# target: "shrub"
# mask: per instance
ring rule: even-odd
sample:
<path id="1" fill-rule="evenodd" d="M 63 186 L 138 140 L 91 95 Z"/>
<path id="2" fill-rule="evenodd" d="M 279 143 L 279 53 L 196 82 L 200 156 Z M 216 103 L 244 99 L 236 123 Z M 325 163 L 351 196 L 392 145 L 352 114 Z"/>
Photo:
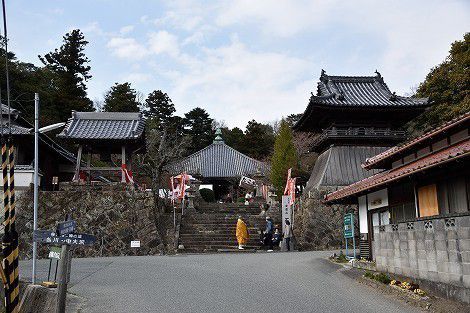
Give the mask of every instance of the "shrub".
<path id="1" fill-rule="evenodd" d="M 389 284 L 391 281 L 390 277 L 387 274 L 381 273 L 375 275 L 375 280 L 376 280 L 384 284 Z"/>
<path id="2" fill-rule="evenodd" d="M 364 275 L 364 277 L 372 279 L 375 279 L 375 275 L 371 272 L 370 271 L 366 271 Z"/>
<path id="3" fill-rule="evenodd" d="M 344 254 L 341 253 L 337 258 L 336 261 L 340 263 L 345 263 L 349 262 L 349 261 Z"/>
<path id="4" fill-rule="evenodd" d="M 213 190 L 207 188 L 203 188 L 199 190 L 201 191 L 200 192 L 201 196 L 202 197 L 204 201 L 209 202 L 215 202 L 215 195 Z"/>

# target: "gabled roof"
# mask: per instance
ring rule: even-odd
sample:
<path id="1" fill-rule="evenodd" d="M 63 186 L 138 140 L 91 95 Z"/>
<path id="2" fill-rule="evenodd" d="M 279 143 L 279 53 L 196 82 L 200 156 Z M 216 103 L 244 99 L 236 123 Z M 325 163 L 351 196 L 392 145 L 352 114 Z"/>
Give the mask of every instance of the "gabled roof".
<path id="1" fill-rule="evenodd" d="M 259 173 L 267 176 L 270 167 L 265 163 L 251 158 L 225 144 L 221 138 L 216 138 L 212 144 L 192 154 L 187 157 L 168 166 L 168 170 L 173 174 L 177 174 L 184 171 L 190 174 L 194 175 L 198 174 L 205 178 L 229 178 L 253 175 Z"/>
<path id="2" fill-rule="evenodd" d="M 317 116 L 322 109 L 326 110 L 347 109 L 390 110 L 400 110 L 414 108 L 425 108 L 428 104 L 428 98 L 416 98 L 399 96 L 391 92 L 378 71 L 374 76 L 334 76 L 328 75 L 322 70 L 316 96 L 312 93 L 307 107 L 303 115 L 293 128 L 298 129 L 302 129 L 310 120 L 317 120 L 321 117 Z"/>
<path id="3" fill-rule="evenodd" d="M 80 140 L 135 140 L 140 139 L 143 135 L 145 123 L 141 113 L 115 112 L 77 112 L 73 111 L 71 120 L 70 118 L 65 127 L 58 137 L 62 138 Z"/>
<path id="4" fill-rule="evenodd" d="M 459 159 L 470 156 L 470 140 L 466 140 L 417 160 L 394 169 L 382 172 L 370 177 L 357 182 L 325 196 L 325 202 L 332 202 L 360 194 L 361 192 L 377 190 L 386 184 L 422 171 Z"/>
<path id="5" fill-rule="evenodd" d="M 470 112 L 462 115 L 447 122 L 436 128 L 401 145 L 396 146 L 381 153 L 373 157 L 366 159 L 362 166 L 363 168 L 368 169 L 375 168 L 384 162 L 400 154 L 404 154 L 412 150 L 416 150 L 416 146 L 427 143 L 429 140 L 433 140 L 437 137 L 441 135 L 445 135 L 448 130 L 457 128 L 461 126 L 467 128 L 470 123 Z"/>

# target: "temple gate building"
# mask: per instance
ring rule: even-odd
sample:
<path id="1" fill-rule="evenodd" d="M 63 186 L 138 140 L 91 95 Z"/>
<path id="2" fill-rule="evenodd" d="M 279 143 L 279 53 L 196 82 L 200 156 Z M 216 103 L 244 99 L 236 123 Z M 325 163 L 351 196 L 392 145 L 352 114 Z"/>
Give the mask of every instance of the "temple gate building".
<path id="1" fill-rule="evenodd" d="M 361 163 L 366 159 L 382 152 L 406 139 L 407 135 L 403 127 L 407 122 L 422 113 L 428 105 L 428 99 L 398 96 L 388 88 L 381 75 L 376 71 L 376 76 L 334 76 L 328 75 L 322 70 L 316 96 L 312 93 L 307 107 L 300 119 L 294 126 L 294 130 L 298 132 L 310 132 L 316 135 L 310 151 L 318 154 L 318 158 L 315 164 L 303 195 L 315 202 L 307 210 L 321 210 L 321 199 L 325 193 L 363 179 L 378 172 L 378 170 L 367 171 L 361 167 Z M 298 212 L 299 218 L 304 227 L 300 230 L 305 241 L 312 240 L 304 235 L 310 232 L 312 215 L 307 212 Z M 302 222 L 302 214 L 305 218 Z"/>
<path id="2" fill-rule="evenodd" d="M 175 175 L 184 172 L 198 178 L 204 184 L 212 185 L 216 200 L 220 200 L 230 192 L 235 193 L 231 196 L 235 199 L 237 188 L 241 177 L 245 176 L 253 178 L 257 177 L 261 178 L 267 176 L 269 172 L 269 166 L 265 163 L 254 159 L 234 149 L 226 144 L 223 140 L 220 129 L 216 130 L 216 137 L 212 144 L 170 165 L 168 170 Z"/>

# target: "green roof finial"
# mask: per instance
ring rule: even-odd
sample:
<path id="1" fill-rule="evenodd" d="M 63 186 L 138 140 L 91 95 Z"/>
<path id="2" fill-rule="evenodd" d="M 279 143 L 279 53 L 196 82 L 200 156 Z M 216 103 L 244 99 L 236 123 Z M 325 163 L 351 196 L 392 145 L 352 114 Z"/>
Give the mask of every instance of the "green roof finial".
<path id="1" fill-rule="evenodd" d="M 214 143 L 224 143 L 224 141 L 221 135 L 222 135 L 222 132 L 220 128 L 217 128 L 216 132 L 215 133 L 216 136 L 214 140 Z"/>

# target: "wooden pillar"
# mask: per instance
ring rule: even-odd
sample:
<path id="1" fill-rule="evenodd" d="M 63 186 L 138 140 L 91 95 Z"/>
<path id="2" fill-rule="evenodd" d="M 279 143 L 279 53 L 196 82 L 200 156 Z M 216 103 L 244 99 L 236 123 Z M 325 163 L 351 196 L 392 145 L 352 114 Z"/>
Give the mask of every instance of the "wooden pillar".
<path id="1" fill-rule="evenodd" d="M 91 150 L 89 150 L 88 153 L 87 165 L 88 169 L 88 183 L 92 184 L 91 183 L 91 159 L 92 153 L 91 155 Z"/>
<path id="2" fill-rule="evenodd" d="M 124 144 L 121 149 L 122 151 L 121 156 L 122 158 L 121 175 L 122 176 L 121 181 L 122 183 L 126 183 L 126 178 L 125 173 L 122 169 L 123 169 L 126 163 L 126 150 Z"/>
<path id="3" fill-rule="evenodd" d="M 79 145 L 76 162 L 75 174 L 74 175 L 73 181 L 79 181 L 80 179 L 80 168 L 82 153 L 83 148 L 82 145 Z"/>

